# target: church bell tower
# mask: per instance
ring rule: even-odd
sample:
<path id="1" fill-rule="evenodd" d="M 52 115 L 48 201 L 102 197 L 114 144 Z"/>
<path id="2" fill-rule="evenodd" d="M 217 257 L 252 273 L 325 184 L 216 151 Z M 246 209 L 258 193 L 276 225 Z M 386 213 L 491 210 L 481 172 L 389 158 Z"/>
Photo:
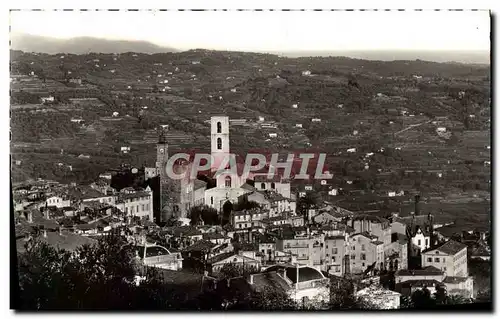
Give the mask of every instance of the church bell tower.
<path id="1" fill-rule="evenodd" d="M 229 117 L 225 116 L 215 116 L 211 118 L 211 154 L 214 160 L 211 164 L 211 170 L 216 171 L 219 167 L 222 161 L 230 154 L 229 141 Z"/>

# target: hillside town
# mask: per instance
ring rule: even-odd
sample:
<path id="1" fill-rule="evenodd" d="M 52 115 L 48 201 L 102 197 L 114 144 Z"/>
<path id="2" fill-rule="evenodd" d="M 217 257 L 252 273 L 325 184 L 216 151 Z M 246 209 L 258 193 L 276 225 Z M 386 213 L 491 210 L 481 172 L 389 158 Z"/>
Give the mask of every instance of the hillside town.
<path id="1" fill-rule="evenodd" d="M 432 47 L 456 40 L 461 45 L 490 40 L 490 12 L 449 11 L 466 18 L 448 21 L 439 11 L 409 15 L 400 9 L 401 20 L 375 18 L 368 28 L 358 19 L 325 18 L 327 13 L 341 17 L 355 12 L 253 12 L 244 11 L 129 10 L 123 14 L 147 18 L 121 20 L 101 10 L 55 11 L 50 14 L 78 17 L 60 22 L 43 10 L 17 11 L 11 14 L 10 81 L 10 187 L 12 308 L 19 310 L 233 311 L 362 310 L 429 310 L 492 309 L 492 101 L 490 47 L 476 54 L 438 50 L 366 50 L 358 55 L 339 42 L 343 37 L 353 45 L 414 44 L 413 36 L 419 34 Z M 94 26 L 100 37 L 53 38 L 51 33 L 88 34 Z M 395 27 L 410 36 L 407 41 L 390 37 Z M 192 34 L 180 25 L 202 21 Z M 321 32 L 329 30 L 342 30 L 325 40 Z M 57 32 L 41 32 L 57 20 Z M 104 34 L 122 32 L 122 41 Z M 389 13 L 366 10 L 366 15 Z M 36 26 L 34 34 L 21 29 Z M 259 15 L 258 24 L 246 19 Z M 223 31 L 235 31 L 226 38 Z M 326 51 L 306 51 L 324 47 Z M 300 19 L 288 18 L 300 13 Z"/>
<path id="2" fill-rule="evenodd" d="M 17 185 L 13 191 L 15 218 L 15 233 L 18 250 L 22 252 L 28 242 L 36 238 L 55 248 L 73 251 L 86 244 L 91 244 L 118 228 L 135 248 L 137 263 L 144 267 L 153 267 L 172 272 L 198 274 L 216 281 L 219 273 L 229 266 L 239 267 L 243 273 L 235 278 L 239 288 L 254 290 L 277 287 L 298 304 L 322 307 L 330 301 L 330 290 L 337 280 L 347 278 L 360 284 L 353 293 L 362 297 L 377 295 L 376 307 L 383 309 L 396 309 L 400 307 L 400 299 L 422 289 L 435 293 L 439 289 L 444 289 L 447 294 L 473 300 L 477 294 L 468 264 L 472 259 L 489 260 L 491 250 L 487 240 L 490 235 L 488 230 L 472 228 L 457 234 L 452 232 L 453 223 L 443 224 L 435 221 L 432 211 L 424 211 L 419 207 L 420 195 L 414 196 L 414 208 L 409 216 L 401 216 L 397 213 L 382 217 L 367 213 L 353 212 L 315 197 L 313 185 L 303 190 L 295 186 L 293 180 L 279 178 L 279 171 L 270 179 L 266 173 L 257 172 L 244 182 L 236 176 L 216 176 L 208 183 L 200 178 L 188 182 L 171 180 L 162 168 L 168 159 L 168 143 L 162 131 L 157 144 L 157 167 L 141 169 L 148 182 L 159 175 L 161 185 L 155 193 L 149 185 L 144 188 L 130 185 L 119 190 L 111 186 L 117 172 L 103 172 L 97 180 L 89 185 L 64 184 L 42 179 Z M 223 116 L 211 118 L 213 130 L 212 154 L 229 157 L 229 132 L 221 124 L 229 125 L 229 119 Z M 160 210 L 155 210 L 154 196 L 158 197 Z"/>

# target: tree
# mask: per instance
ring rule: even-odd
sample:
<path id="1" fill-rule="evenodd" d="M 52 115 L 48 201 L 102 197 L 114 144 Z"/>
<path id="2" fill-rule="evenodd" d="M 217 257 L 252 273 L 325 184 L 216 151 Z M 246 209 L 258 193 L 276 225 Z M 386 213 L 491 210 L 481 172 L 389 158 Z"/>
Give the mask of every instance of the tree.
<path id="1" fill-rule="evenodd" d="M 411 295 L 411 299 L 414 306 L 414 308 L 423 309 L 429 309 L 434 307 L 436 303 L 435 304 L 435 300 L 432 297 L 430 292 L 426 287 L 422 289 L 417 290 Z"/>
<path id="2" fill-rule="evenodd" d="M 306 216 L 308 210 L 312 208 L 317 207 L 319 204 L 321 199 L 319 193 L 315 192 L 307 192 L 305 196 L 304 197 L 300 197 L 297 204 L 297 211 L 304 216 Z"/>
<path id="3" fill-rule="evenodd" d="M 437 285 L 436 291 L 434 294 L 434 299 L 435 297 L 436 304 L 443 304 L 446 302 L 447 296 L 446 290 L 443 286 L 439 285 L 438 287 Z"/>
<path id="4" fill-rule="evenodd" d="M 198 225 L 202 220 L 205 225 L 216 225 L 220 223 L 218 214 L 217 210 L 207 205 L 197 205 L 199 206 L 192 207 L 189 212 L 189 216 L 192 225 Z"/>
<path id="5" fill-rule="evenodd" d="M 330 281 L 330 301 L 327 309 L 334 310 L 361 309 L 366 309 L 370 306 L 364 301 L 360 299 L 355 296 L 356 287 L 353 281 L 344 278 L 340 278 L 332 277 Z"/>
<path id="6" fill-rule="evenodd" d="M 134 302 L 138 293 L 133 283 L 137 270 L 133 248 L 117 233 L 113 233 L 101 239 L 95 245 L 85 245 L 78 248 L 73 253 L 56 249 L 41 241 L 34 239 L 26 244 L 26 251 L 18 256 L 19 264 L 18 272 L 19 276 L 20 296 L 19 310 L 26 310 L 115 309 L 127 309 L 134 308 Z"/>

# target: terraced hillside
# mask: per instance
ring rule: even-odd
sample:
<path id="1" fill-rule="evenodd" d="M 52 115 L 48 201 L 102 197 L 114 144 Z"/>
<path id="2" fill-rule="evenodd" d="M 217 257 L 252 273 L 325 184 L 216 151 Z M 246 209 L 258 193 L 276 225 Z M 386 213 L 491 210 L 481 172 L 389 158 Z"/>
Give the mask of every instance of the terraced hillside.
<path id="1" fill-rule="evenodd" d="M 338 196 L 329 196 L 323 187 L 316 188 L 327 200 L 336 201 L 355 210 L 391 211 L 409 199 L 387 197 L 388 191 L 405 190 L 408 195 L 419 191 L 429 203 L 448 202 L 453 206 L 453 194 L 461 194 L 460 209 L 470 200 L 470 209 L 482 215 L 489 208 L 490 172 L 490 66 L 436 63 L 423 61 L 369 61 L 339 57 L 287 58 L 266 54 L 194 50 L 185 52 L 147 55 L 135 53 L 118 54 L 54 55 L 11 52 L 11 83 L 12 179 L 16 181 L 28 178 L 45 177 L 66 181 L 89 182 L 105 170 L 126 163 L 135 166 L 154 165 L 157 130 L 160 125 L 169 125 L 168 141 L 172 152 L 187 150 L 209 150 L 209 118 L 214 115 L 227 114 L 231 119 L 231 150 L 243 155 L 250 150 L 266 150 L 284 152 L 299 150 L 319 150 L 327 154 L 327 166 L 335 175 L 329 186 L 341 190 Z M 130 153 L 120 152 L 122 146 L 130 146 Z M 53 166 L 55 159 L 65 166 Z M 53 96 L 53 101 L 41 99 Z"/>

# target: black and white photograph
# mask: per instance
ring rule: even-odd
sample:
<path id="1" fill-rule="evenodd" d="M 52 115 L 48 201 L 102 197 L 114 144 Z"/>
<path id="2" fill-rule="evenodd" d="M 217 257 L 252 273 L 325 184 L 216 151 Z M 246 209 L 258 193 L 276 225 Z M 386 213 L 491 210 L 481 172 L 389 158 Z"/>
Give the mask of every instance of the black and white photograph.
<path id="1" fill-rule="evenodd" d="M 334 312 L 492 311 L 492 84 L 491 53 L 493 12 L 486 10 L 256 10 L 68 9 L 9 10 L 10 247 L 10 308 L 16 312 L 59 311 L 251 312 L 290 311 Z"/>

